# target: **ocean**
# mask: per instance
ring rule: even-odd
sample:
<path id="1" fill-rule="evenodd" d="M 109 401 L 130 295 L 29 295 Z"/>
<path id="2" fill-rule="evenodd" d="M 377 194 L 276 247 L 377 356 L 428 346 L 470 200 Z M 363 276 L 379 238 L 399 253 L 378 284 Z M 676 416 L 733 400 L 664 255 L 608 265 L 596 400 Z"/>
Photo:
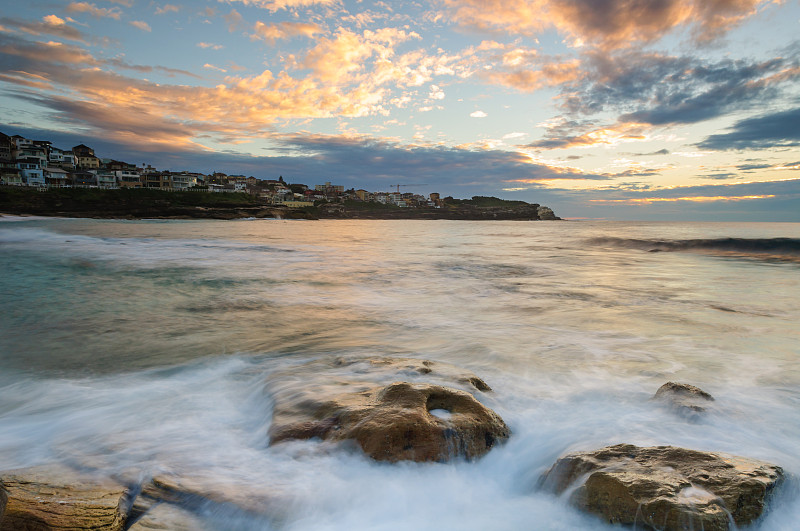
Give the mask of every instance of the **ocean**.
<path id="1" fill-rule="evenodd" d="M 755 530 L 796 530 L 800 507 L 800 223 L 370 221 L 354 220 L 125 221 L 2 217 L 0 229 L 0 470 L 58 463 L 87 466 L 112 476 L 148 478 L 160 474 L 202 478 L 226 488 L 281 500 L 278 505 L 208 504 L 195 515 L 211 529 L 252 530 L 501 530 L 612 529 L 538 487 L 540 477 L 562 454 L 620 443 L 680 446 L 765 460 L 782 466 L 788 477 Z M 267 445 L 276 375 L 294 375 L 291 383 L 313 393 L 310 362 L 341 357 L 354 360 L 378 357 L 421 358 L 472 370 L 494 389 L 477 397 L 504 419 L 513 434 L 481 459 L 445 463 L 375 462 L 349 446 L 313 440 Z M 713 408 L 697 419 L 687 419 L 649 399 L 668 380 L 696 385 L 716 397 Z"/>

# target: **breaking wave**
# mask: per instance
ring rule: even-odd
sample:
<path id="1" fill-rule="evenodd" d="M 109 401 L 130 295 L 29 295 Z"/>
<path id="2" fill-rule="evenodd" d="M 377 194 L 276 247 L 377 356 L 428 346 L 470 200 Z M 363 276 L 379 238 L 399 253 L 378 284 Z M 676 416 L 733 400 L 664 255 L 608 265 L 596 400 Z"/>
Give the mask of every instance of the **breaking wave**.
<path id="1" fill-rule="evenodd" d="M 593 245 L 601 245 L 635 249 L 651 252 L 693 252 L 726 253 L 741 255 L 782 258 L 794 260 L 800 259 L 800 238 L 759 238 L 755 239 L 735 238 L 668 240 L 636 239 L 606 237 L 600 237 L 588 241 Z"/>

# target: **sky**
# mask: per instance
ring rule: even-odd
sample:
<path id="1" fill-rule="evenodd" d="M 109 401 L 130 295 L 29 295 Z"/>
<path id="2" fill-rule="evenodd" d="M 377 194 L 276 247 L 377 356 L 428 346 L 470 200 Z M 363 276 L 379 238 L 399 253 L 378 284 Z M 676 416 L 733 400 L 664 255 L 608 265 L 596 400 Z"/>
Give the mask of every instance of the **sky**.
<path id="1" fill-rule="evenodd" d="M 488 195 L 549 205 L 561 217 L 617 220 L 800 221 L 800 2 L 794 0 L 438 0 L 428 1 L 270 0 L 155 1 L 119 0 L 89 2 L 0 0 L 0 132 L 53 142 L 63 150 L 84 142 L 100 156 L 175 171 L 224 172 L 314 185 L 326 182 L 373 191 L 405 191 L 463 198 Z"/>

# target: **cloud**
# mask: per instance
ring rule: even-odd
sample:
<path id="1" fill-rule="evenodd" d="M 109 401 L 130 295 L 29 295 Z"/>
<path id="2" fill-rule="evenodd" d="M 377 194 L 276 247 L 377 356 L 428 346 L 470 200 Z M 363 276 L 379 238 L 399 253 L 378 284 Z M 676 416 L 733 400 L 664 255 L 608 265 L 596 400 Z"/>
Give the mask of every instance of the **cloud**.
<path id="1" fill-rule="evenodd" d="M 143 30 L 141 31 L 151 32 L 152 30 L 150 26 L 147 22 L 143 21 L 132 21 L 131 20 L 130 25 L 135 27 L 138 29 Z"/>
<path id="2" fill-rule="evenodd" d="M 733 111 L 748 110 L 775 100 L 800 77 L 800 59 L 795 56 L 772 58 L 764 61 L 724 60 L 713 62 L 689 56 L 670 56 L 651 52 L 625 51 L 611 55 L 592 52 L 584 55 L 582 78 L 562 87 L 561 106 L 566 115 L 545 125 L 545 136 L 530 146 L 539 149 L 565 148 L 603 144 L 612 145 L 620 141 L 645 139 L 652 128 L 696 123 L 727 115 Z M 616 112 L 621 113 L 615 123 L 600 125 L 594 120 L 578 119 L 582 115 Z"/>
<path id="3" fill-rule="evenodd" d="M 559 149 L 601 146 L 611 146 L 627 142 L 642 141 L 647 139 L 646 131 L 648 127 L 644 124 L 632 123 L 620 123 L 602 127 L 595 127 L 586 132 L 572 135 L 572 131 L 584 129 L 588 125 L 593 125 L 593 122 L 579 122 L 562 120 L 547 124 L 545 136 L 540 140 L 530 143 L 527 147 L 538 149 Z"/>
<path id="4" fill-rule="evenodd" d="M 61 26 L 65 24 L 65 20 L 55 15 L 48 15 L 43 17 L 43 22 L 48 25 L 53 26 Z"/>
<path id="5" fill-rule="evenodd" d="M 230 2 L 239 2 L 247 6 L 252 6 L 262 8 L 274 12 L 280 10 L 288 10 L 315 5 L 332 5 L 337 4 L 340 0 L 227 0 Z"/>
<path id="6" fill-rule="evenodd" d="M 279 40 L 287 39 L 297 36 L 312 37 L 317 34 L 321 34 L 326 31 L 320 26 L 314 23 L 294 22 L 283 22 L 272 24 L 265 24 L 260 21 L 256 21 L 253 29 L 254 33 L 250 36 L 252 40 L 260 39 L 272 44 Z"/>
<path id="7" fill-rule="evenodd" d="M 42 22 L 31 22 L 5 17 L 0 18 L 0 27 L 5 26 L 17 28 L 26 33 L 37 36 L 43 34 L 56 36 L 64 39 L 86 43 L 87 40 L 81 31 L 67 24 L 65 20 L 53 15 L 44 16 Z"/>
<path id="8" fill-rule="evenodd" d="M 234 32 L 247 26 L 244 19 L 240 13 L 234 9 L 227 14 L 223 17 L 227 23 L 229 32 Z"/>
<path id="9" fill-rule="evenodd" d="M 789 147 L 800 146 L 800 108 L 787 110 L 750 118 L 738 121 L 730 128 L 730 132 L 711 135 L 696 145 L 700 148 L 718 151 L 752 149 L 766 149 L 778 147 Z"/>
<path id="10" fill-rule="evenodd" d="M 225 73 L 227 70 L 223 68 L 207 63 L 203 65 L 203 68 L 210 69 Z"/>
<path id="11" fill-rule="evenodd" d="M 255 75 L 230 75 L 215 86 L 199 86 L 159 83 L 123 76 L 102 67 L 106 66 L 137 67 L 116 61 L 98 60 L 81 47 L 33 42 L 0 33 L 0 72 L 20 85 L 40 84 L 42 90 L 50 86 L 79 100 L 106 108 L 118 108 L 121 114 L 129 108 L 146 108 L 152 120 L 185 124 L 199 134 L 242 138 L 261 134 L 279 120 L 358 116 L 385 114 L 388 106 L 409 104 L 395 92 L 434 74 L 443 58 L 427 56 L 418 51 L 396 57 L 393 47 L 416 36 L 400 30 L 388 29 L 355 34 L 344 30 L 332 38 L 322 38 L 298 66 L 309 69 L 294 78 L 289 71 L 274 72 L 267 70 Z M 91 115 L 66 117 L 74 121 L 85 120 L 90 127 Z M 20 71 L 41 76 L 35 79 L 13 73 Z M 47 108 L 47 98 L 43 97 L 35 101 Z"/>
<path id="12" fill-rule="evenodd" d="M 770 0 L 598 0 L 443 0 L 450 15 L 457 23 L 484 31 L 508 32 L 525 35 L 536 35 L 550 28 L 554 28 L 571 39 L 576 46 L 585 43 L 605 49 L 630 47 L 642 42 L 652 42 L 679 28 L 691 28 L 696 40 L 701 42 L 716 39 L 755 13 L 759 7 L 774 2 Z"/>
<path id="13" fill-rule="evenodd" d="M 728 59 L 714 62 L 687 56 L 671 56 L 655 53 L 633 51 L 611 55 L 593 53 L 586 55 L 583 66 L 584 76 L 580 81 L 563 88 L 562 107 L 572 114 L 591 114 L 607 111 L 627 111 L 619 120 L 657 125 L 699 122 L 770 100 L 776 96 L 781 86 L 800 78 L 800 62 L 797 57 L 778 57 L 758 62 Z"/>
<path id="14" fill-rule="evenodd" d="M 197 46 L 204 49 L 208 49 L 219 50 L 224 48 L 224 46 L 219 44 L 210 43 L 202 42 L 198 42 Z"/>
<path id="15" fill-rule="evenodd" d="M 98 18 L 110 18 L 118 20 L 121 18 L 121 11 L 117 8 L 99 8 L 94 4 L 86 2 L 72 2 L 64 9 L 70 13 L 86 13 Z"/>
<path id="16" fill-rule="evenodd" d="M 484 111 L 479 110 L 471 113 L 470 112 L 470 117 L 475 118 L 484 118 L 488 116 Z"/>
<path id="17" fill-rule="evenodd" d="M 41 97 L 28 95 L 18 97 L 49 108 L 56 112 L 60 122 L 73 125 L 85 130 L 85 124 L 90 124 L 88 132 L 104 139 L 122 144 L 132 144 L 142 151 L 149 151 L 168 148 L 172 145 L 176 150 L 203 149 L 191 139 L 194 133 L 192 129 L 178 123 L 161 119 L 153 115 L 145 108 L 130 106 L 123 108 L 109 105 L 73 100 L 57 96 Z"/>
<path id="18" fill-rule="evenodd" d="M 529 68 L 519 67 L 509 69 L 504 66 L 498 69 L 481 72 L 480 76 L 491 83 L 513 88 L 522 92 L 533 92 L 545 87 L 559 86 L 579 79 L 582 75 L 580 61 L 576 59 L 562 62 L 554 62 L 544 63 L 538 58 L 532 65 L 521 65 Z"/>
<path id="19" fill-rule="evenodd" d="M 172 12 L 178 12 L 180 8 L 180 7 L 175 5 L 169 4 L 165 4 L 165 5 L 156 9 L 155 12 L 156 15 L 166 14 Z"/>

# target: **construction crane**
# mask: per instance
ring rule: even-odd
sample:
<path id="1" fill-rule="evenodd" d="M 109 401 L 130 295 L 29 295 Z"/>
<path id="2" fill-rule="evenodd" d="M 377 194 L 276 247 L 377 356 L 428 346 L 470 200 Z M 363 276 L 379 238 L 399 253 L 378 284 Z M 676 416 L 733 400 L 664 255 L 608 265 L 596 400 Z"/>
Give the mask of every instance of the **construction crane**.
<path id="1" fill-rule="evenodd" d="M 419 186 L 427 186 L 427 184 L 425 183 L 412 183 L 410 184 L 404 184 L 388 185 L 391 187 L 396 187 L 398 195 L 400 192 L 400 187 Z"/>

